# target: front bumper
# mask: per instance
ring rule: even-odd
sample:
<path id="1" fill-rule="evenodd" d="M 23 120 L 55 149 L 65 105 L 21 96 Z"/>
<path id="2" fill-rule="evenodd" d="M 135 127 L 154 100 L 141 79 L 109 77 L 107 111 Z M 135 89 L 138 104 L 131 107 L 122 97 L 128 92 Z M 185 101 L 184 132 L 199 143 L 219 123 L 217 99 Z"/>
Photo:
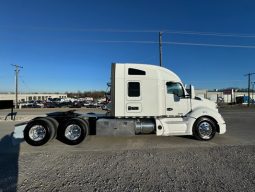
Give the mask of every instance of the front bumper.
<path id="1" fill-rule="evenodd" d="M 224 122 L 225 123 L 221 123 L 217 124 L 219 125 L 219 134 L 223 134 L 226 133 L 226 123 Z"/>

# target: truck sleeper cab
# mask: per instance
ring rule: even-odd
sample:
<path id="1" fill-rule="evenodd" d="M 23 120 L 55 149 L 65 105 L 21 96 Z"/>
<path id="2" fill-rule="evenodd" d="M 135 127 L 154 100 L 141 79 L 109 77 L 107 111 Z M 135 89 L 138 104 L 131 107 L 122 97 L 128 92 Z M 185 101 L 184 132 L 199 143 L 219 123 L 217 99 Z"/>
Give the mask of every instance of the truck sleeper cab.
<path id="1" fill-rule="evenodd" d="M 87 135 L 126 135 L 149 134 L 155 134 L 158 136 L 183 135 L 193 135 L 200 140 L 209 140 L 213 138 L 216 133 L 222 134 L 226 132 L 226 125 L 224 120 L 218 111 L 216 104 L 206 99 L 195 97 L 193 85 L 190 89 L 190 94 L 187 93 L 180 79 L 176 74 L 169 70 L 159 66 L 142 64 L 125 64 L 113 63 L 111 71 L 111 107 L 106 115 L 86 114 L 83 115 L 72 112 L 67 112 L 57 116 L 57 113 L 48 115 L 47 117 L 36 118 L 23 124 L 16 126 L 15 130 L 19 130 L 23 129 L 23 136 L 28 143 L 32 145 L 42 145 L 56 137 L 60 138 L 64 142 L 71 145 L 78 144 L 84 140 Z"/>

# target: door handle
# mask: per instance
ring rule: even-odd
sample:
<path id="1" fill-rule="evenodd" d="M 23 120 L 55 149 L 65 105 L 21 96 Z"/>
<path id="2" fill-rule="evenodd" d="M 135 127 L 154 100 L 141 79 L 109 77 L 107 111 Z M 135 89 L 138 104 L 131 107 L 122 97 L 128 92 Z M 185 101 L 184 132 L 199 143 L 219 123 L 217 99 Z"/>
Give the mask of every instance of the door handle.
<path id="1" fill-rule="evenodd" d="M 167 108 L 167 111 L 172 111 L 174 109 L 172 108 Z"/>

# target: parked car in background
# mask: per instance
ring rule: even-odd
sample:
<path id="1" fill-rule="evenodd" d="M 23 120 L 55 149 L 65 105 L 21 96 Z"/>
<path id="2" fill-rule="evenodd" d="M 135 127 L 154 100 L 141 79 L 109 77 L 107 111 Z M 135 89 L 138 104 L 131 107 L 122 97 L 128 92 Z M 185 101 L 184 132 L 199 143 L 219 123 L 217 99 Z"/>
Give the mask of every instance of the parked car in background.
<path id="1" fill-rule="evenodd" d="M 83 102 L 76 101 L 72 102 L 72 104 L 68 107 L 73 108 L 81 108 L 83 104 L 81 103 Z"/>
<path id="2" fill-rule="evenodd" d="M 20 108 L 41 108 L 44 106 L 40 103 L 36 103 L 38 102 L 31 100 L 33 101 L 31 101 L 20 103 Z"/>
<path id="3" fill-rule="evenodd" d="M 97 103 L 91 102 L 90 104 L 85 107 L 87 108 L 97 108 L 98 107 Z"/>
<path id="4" fill-rule="evenodd" d="M 35 101 L 34 103 L 42 108 L 44 107 L 44 102 L 40 100 Z"/>
<path id="5" fill-rule="evenodd" d="M 44 108 L 55 108 L 59 106 L 55 103 L 53 102 L 45 102 L 44 104 Z"/>

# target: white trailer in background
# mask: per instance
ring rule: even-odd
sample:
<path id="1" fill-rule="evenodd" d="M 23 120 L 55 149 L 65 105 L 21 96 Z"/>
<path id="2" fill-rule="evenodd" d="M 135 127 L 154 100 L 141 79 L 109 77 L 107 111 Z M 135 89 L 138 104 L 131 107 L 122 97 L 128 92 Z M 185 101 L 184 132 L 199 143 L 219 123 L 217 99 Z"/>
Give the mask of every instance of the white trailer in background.
<path id="1" fill-rule="evenodd" d="M 155 134 L 158 136 L 183 135 L 194 135 L 197 139 L 204 140 L 209 140 L 213 138 L 216 133 L 222 134 L 226 132 L 226 125 L 224 120 L 220 114 L 215 103 L 203 98 L 195 97 L 193 86 L 190 86 L 190 94 L 187 93 L 179 77 L 171 71 L 165 68 L 153 65 L 137 64 L 122 64 L 116 63 L 112 65 L 111 76 L 111 108 L 107 115 L 85 114 L 84 115 L 71 112 L 48 114 L 48 117 L 36 118 L 23 124 L 16 126 L 16 130 L 24 128 L 24 137 L 27 142 L 33 145 L 40 145 L 44 144 L 56 136 L 60 137 L 65 142 L 72 145 L 80 143 L 88 134 L 103 135 L 126 135 L 149 134 Z"/>

